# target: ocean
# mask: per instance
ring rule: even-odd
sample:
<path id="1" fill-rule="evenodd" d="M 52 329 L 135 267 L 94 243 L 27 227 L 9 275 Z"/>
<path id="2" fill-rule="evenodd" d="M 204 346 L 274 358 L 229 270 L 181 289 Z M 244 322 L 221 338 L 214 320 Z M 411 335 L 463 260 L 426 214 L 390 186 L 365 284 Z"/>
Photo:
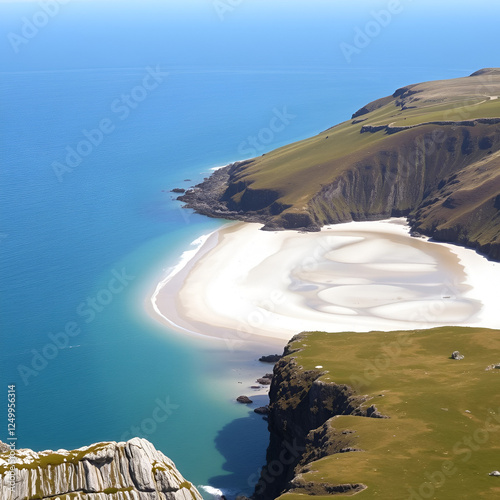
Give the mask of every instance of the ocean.
<path id="1" fill-rule="evenodd" d="M 0 194 L 1 384 L 16 384 L 18 448 L 69 449 L 107 440 L 121 440 L 140 434 L 171 458 L 189 481 L 229 492 L 250 492 L 259 468 L 264 462 L 268 436 L 264 420 L 233 400 L 241 393 L 237 383 L 269 369 L 256 363 L 259 348 L 233 352 L 226 344 L 180 335 L 146 314 L 145 305 L 158 282 L 177 265 L 191 243 L 225 224 L 184 210 L 169 190 L 189 187 L 211 173 L 210 169 L 308 137 L 344 120 L 363 105 L 408 83 L 470 74 L 488 59 L 484 48 L 480 61 L 442 66 L 438 55 L 396 64 L 391 54 L 382 52 L 388 40 L 372 40 L 373 48 L 353 65 L 340 58 L 338 45 L 321 49 L 318 57 L 318 36 L 313 25 L 326 31 L 327 21 L 307 10 L 307 27 L 314 36 L 301 38 L 301 46 L 280 44 L 280 29 L 286 43 L 290 26 L 262 22 L 265 33 L 273 33 L 273 46 L 250 37 L 256 13 L 250 9 L 248 31 L 238 36 L 245 25 L 245 6 L 220 20 L 210 1 L 192 17 L 190 36 L 180 34 L 191 18 L 179 9 L 177 24 L 170 19 L 164 32 L 154 11 L 160 4 L 153 2 L 138 21 L 137 9 L 81 2 L 66 6 L 59 2 L 60 11 L 15 51 L 8 33 L 22 34 L 24 19 L 33 20 L 42 3 L 1 3 L 3 39 L 0 91 L 1 189 Z M 220 54 L 211 38 L 204 49 L 204 37 L 219 31 Z M 124 46 L 124 33 L 128 30 L 135 42 Z M 294 22 L 300 24 L 300 7 L 296 4 Z M 404 20 L 418 30 L 417 18 Z M 281 127 L 270 127 L 276 116 L 281 120 Z M 104 22 L 115 7 L 112 24 Z M 249 360 L 254 363 L 248 370 L 240 368 Z M 386 34 L 395 37 L 403 26 Z M 328 61 L 329 50 L 338 55 Z M 175 47 L 167 44 L 178 37 Z"/>

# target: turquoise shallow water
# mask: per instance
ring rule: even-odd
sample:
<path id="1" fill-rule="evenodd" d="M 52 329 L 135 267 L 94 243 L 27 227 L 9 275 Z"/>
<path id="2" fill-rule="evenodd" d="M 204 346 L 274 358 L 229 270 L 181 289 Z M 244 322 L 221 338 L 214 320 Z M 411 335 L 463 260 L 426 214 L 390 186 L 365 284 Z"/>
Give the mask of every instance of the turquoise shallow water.
<path id="1" fill-rule="evenodd" d="M 461 66 L 464 55 L 443 67 L 439 50 L 412 52 L 403 66 L 389 44 L 410 28 L 418 32 L 422 16 L 402 16 L 400 24 L 395 23 L 349 66 L 339 55 L 338 44 L 353 37 L 348 22 L 360 13 L 339 17 L 297 4 L 285 15 L 273 10 L 260 17 L 250 2 L 222 24 L 208 4 L 188 16 L 163 12 L 161 7 L 130 9 L 73 2 L 17 54 L 3 36 L 0 90 L 0 131 L 2 183 L 0 198 L 1 382 L 18 384 L 18 446 L 40 449 L 72 448 L 103 440 L 119 440 L 140 432 L 177 463 L 183 474 L 195 483 L 236 491 L 249 490 L 252 477 L 264 460 L 267 437 L 265 422 L 236 402 L 239 380 L 267 370 L 254 362 L 244 373 L 240 369 L 266 347 L 232 353 L 226 345 L 178 335 L 148 316 L 143 307 L 155 285 L 196 238 L 223 224 L 180 209 L 168 190 L 200 181 L 210 168 L 266 151 L 313 134 L 346 119 L 359 107 L 409 82 L 465 75 L 490 63 L 486 42 L 481 41 L 480 60 Z M 3 4 L 0 26 L 4 33 L 21 30 L 23 16 L 33 16 L 38 3 Z M 270 135 L 266 130 L 277 112 L 288 116 L 286 126 Z M 72 162 L 70 171 L 60 170 L 70 151 L 79 150 L 83 159 Z M 369 10 L 352 23 L 366 22 Z M 260 137 L 258 145 L 249 147 L 251 137 Z M 254 36 L 257 21 L 261 36 Z"/>

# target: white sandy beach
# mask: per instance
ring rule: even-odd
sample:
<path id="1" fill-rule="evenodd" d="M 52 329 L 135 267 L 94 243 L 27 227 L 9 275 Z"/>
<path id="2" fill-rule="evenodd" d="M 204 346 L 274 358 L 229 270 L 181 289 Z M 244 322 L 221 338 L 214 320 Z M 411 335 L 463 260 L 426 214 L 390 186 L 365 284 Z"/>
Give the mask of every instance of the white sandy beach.
<path id="1" fill-rule="evenodd" d="M 151 299 L 152 309 L 157 317 L 182 331 L 222 338 L 229 342 L 251 339 L 256 335 L 286 341 L 299 332 L 317 330 L 336 332 L 408 329 L 419 329 L 445 325 L 478 326 L 500 328 L 496 284 L 500 282 L 500 264 L 489 261 L 475 252 L 458 246 L 431 242 L 421 238 L 412 238 L 403 218 L 385 221 L 348 223 L 327 227 L 317 233 L 303 233 L 288 231 L 273 232 L 261 231 L 261 224 L 235 223 L 200 240 L 198 250 L 193 250 L 179 267 L 158 285 Z"/>

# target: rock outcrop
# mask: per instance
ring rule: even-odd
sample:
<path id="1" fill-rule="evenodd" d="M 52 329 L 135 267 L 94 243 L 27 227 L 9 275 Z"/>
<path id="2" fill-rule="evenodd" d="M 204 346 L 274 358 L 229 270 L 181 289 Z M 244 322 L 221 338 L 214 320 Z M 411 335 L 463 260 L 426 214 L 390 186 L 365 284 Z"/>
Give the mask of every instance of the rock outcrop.
<path id="1" fill-rule="evenodd" d="M 103 442 L 71 451 L 64 450 L 35 452 L 27 449 L 19 449 L 11 456 L 4 447 L 0 448 L 0 494 L 2 500 L 58 499 L 63 500 L 85 499 L 90 500 L 202 500 L 202 496 L 190 482 L 186 481 L 176 468 L 174 463 L 145 439 L 135 438 L 127 442 Z"/>
<path id="2" fill-rule="evenodd" d="M 259 360 L 261 362 L 270 363 L 274 363 L 278 362 L 281 358 L 282 356 L 278 354 L 274 354 L 272 355 L 265 355 L 260 357 Z"/>

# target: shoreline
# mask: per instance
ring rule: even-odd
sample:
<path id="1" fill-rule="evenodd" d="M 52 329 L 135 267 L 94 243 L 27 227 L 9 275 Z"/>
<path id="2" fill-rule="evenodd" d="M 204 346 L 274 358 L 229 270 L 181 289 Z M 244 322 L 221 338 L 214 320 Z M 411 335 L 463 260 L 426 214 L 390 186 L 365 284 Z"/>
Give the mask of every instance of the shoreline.
<path id="1" fill-rule="evenodd" d="M 232 351 L 240 350 L 251 351 L 260 356 L 272 353 L 262 350 L 263 348 L 283 350 L 286 343 L 279 339 L 263 335 L 237 335 L 230 329 L 210 326 L 201 322 L 187 320 L 183 315 L 178 313 L 178 308 L 182 308 L 177 296 L 179 290 L 191 271 L 206 254 L 217 247 L 222 232 L 231 231 L 233 227 L 247 224 L 240 222 L 229 222 L 220 228 L 202 236 L 191 242 L 190 246 L 196 245 L 196 248 L 185 250 L 181 255 L 178 262 L 156 285 L 153 292 L 149 294 L 145 303 L 146 314 L 155 321 L 164 324 L 182 335 L 185 335 L 211 342 L 215 345 L 221 341 L 225 343 L 227 348 Z M 165 302 L 168 302 L 167 311 L 165 311 Z M 157 303 L 161 301 L 161 306 Z"/>
<path id="2" fill-rule="evenodd" d="M 390 219 L 382 221 L 347 223 L 324 227 L 320 233 L 276 232 L 260 231 L 261 224 L 240 222 L 229 224 L 196 240 L 197 248 L 183 253 L 180 263 L 157 285 L 147 308 L 150 315 L 180 332 L 226 342 L 228 348 L 236 349 L 253 342 L 282 347 L 293 335 L 305 330 L 346 331 L 361 331 L 409 329 L 422 329 L 446 325 L 500 327 L 500 320 L 495 317 L 494 283 L 500 278 L 500 264 L 488 260 L 471 249 L 409 236 L 409 228 L 404 219 Z"/>

